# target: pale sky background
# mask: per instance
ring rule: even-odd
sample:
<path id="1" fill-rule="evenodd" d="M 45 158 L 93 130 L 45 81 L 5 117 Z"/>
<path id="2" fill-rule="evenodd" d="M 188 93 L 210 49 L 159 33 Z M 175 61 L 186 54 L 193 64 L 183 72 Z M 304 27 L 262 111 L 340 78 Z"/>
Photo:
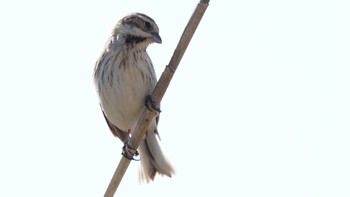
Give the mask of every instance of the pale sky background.
<path id="1" fill-rule="evenodd" d="M 346 0 L 242 1 L 212 0 L 208 9 L 202 20 L 162 102 L 162 115 L 159 127 L 162 149 L 177 171 L 173 179 L 157 177 L 154 183 L 140 184 L 138 180 L 139 162 L 132 162 L 117 192 L 118 196 L 208 196 L 271 197 L 350 196 L 350 2 Z M 16 0 L 8 1 L 0 0 L 0 47 L 1 61 L 0 84 L 1 93 L 0 156 L 0 196 L 34 196 L 38 197 L 55 196 L 102 196 L 120 159 L 122 143 L 112 136 L 101 114 L 92 79 L 93 67 L 114 24 L 127 13 L 138 11 L 151 16 L 158 24 L 163 43 L 151 45 L 148 50 L 159 76 L 170 59 L 185 25 L 199 0 L 165 1 L 148 0 L 110 1 L 48 1 L 40 0 L 24 1 Z"/>

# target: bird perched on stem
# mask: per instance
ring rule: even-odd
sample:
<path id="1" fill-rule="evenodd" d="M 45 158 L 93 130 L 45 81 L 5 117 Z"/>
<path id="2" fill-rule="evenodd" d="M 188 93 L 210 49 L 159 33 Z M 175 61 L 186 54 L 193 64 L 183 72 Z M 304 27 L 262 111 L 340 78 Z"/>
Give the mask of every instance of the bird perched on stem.
<path id="1" fill-rule="evenodd" d="M 151 60 L 146 51 L 149 44 L 162 42 L 158 27 L 153 19 L 144 14 L 138 13 L 133 13 L 122 18 L 116 25 L 101 55 L 97 61 L 94 71 L 94 80 L 103 114 L 112 133 L 127 145 L 130 133 L 136 125 L 144 105 L 155 109 L 160 112 L 159 108 L 154 106 L 149 96 L 152 92 L 157 82 L 156 75 Z M 158 135 L 157 126 L 159 118 L 159 113 L 152 121 L 139 147 L 141 162 L 140 179 L 146 181 L 153 180 L 157 173 L 171 177 L 174 171 L 170 164 L 163 155 L 156 137 Z"/>

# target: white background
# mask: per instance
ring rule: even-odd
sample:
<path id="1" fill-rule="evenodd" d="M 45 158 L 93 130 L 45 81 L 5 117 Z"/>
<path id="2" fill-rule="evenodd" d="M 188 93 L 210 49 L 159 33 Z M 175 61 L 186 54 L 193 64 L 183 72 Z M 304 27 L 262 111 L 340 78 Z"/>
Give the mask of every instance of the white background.
<path id="1" fill-rule="evenodd" d="M 350 3 L 345 0 L 246 1 L 212 1 L 181 63 L 162 102 L 162 115 L 159 127 L 162 149 L 177 171 L 173 178 L 157 177 L 154 183 L 140 184 L 138 180 L 138 162 L 132 162 L 117 192 L 118 196 L 232 196 L 249 197 L 264 196 L 268 197 L 307 196 L 350 196 L 350 88 Z M 148 49 L 159 77 L 168 62 L 184 28 L 198 1 L 158 1 L 154 0 L 106 1 L 45 1 L 41 0 L 23 1 L 15 0 L 6 2 L 2 0 L 0 4 L 0 51 L 1 57 L 0 88 L 1 92 L 0 113 L 0 196 L 102 196 L 119 161 L 122 143 L 112 136 L 102 116 L 92 80 L 93 67 L 114 24 L 127 13 L 138 11 L 148 14 L 158 23 L 163 44 L 152 44 Z"/>

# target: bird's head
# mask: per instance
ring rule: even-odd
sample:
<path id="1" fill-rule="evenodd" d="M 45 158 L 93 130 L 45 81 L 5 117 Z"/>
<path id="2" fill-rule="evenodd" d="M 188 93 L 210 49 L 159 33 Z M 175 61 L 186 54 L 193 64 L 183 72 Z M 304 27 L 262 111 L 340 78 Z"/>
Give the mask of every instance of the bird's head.
<path id="1" fill-rule="evenodd" d="M 158 43 L 162 43 L 161 37 L 159 35 L 159 29 L 157 25 L 153 19 L 146 15 L 141 13 L 133 13 L 126 16 L 119 21 L 114 30 L 114 33 L 117 37 L 117 39 L 123 39 L 126 44 L 142 46 L 146 47 L 153 42 Z"/>

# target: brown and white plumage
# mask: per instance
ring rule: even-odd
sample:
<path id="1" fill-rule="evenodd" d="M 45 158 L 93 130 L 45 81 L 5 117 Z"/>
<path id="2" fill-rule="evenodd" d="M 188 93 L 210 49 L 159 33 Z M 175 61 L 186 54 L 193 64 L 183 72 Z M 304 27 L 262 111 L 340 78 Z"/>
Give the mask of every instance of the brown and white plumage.
<path id="1" fill-rule="evenodd" d="M 102 54 L 96 63 L 94 74 L 95 85 L 100 99 L 100 104 L 105 118 L 112 133 L 124 142 L 128 140 L 130 131 L 135 127 L 145 102 L 146 97 L 150 95 L 157 82 L 156 75 L 151 60 L 146 51 L 147 46 L 154 42 L 161 43 L 158 27 L 153 19 L 144 14 L 138 13 L 133 13 L 122 18 L 114 28 Z M 141 143 L 139 149 L 141 160 L 141 165 L 140 178 L 148 182 L 153 179 L 157 173 L 171 177 L 173 173 L 173 169 L 164 156 L 156 139 L 157 131 L 157 117 L 152 121 L 144 139 Z"/>

